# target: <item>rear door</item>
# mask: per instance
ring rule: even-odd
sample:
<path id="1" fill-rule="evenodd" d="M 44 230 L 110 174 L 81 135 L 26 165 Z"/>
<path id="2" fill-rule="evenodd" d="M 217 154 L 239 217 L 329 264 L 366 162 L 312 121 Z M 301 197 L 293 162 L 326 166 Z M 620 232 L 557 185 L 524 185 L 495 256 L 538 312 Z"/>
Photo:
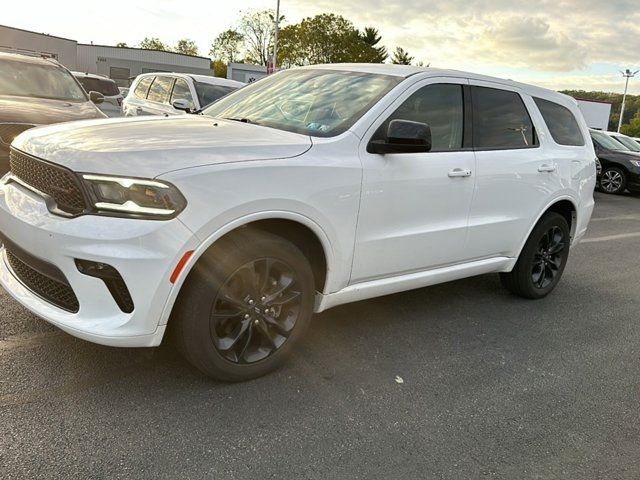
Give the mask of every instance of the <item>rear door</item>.
<path id="1" fill-rule="evenodd" d="M 175 79 L 174 77 L 167 75 L 157 75 L 151 84 L 147 98 L 143 106 L 143 110 L 145 114 L 156 115 L 171 115 L 176 113 L 169 103 L 171 93 Z"/>
<path id="2" fill-rule="evenodd" d="M 484 258 L 496 256 L 515 256 L 542 208 L 561 187 L 557 162 L 547 145 L 541 146 L 539 133 L 543 124 L 532 98 L 522 92 L 516 87 L 488 82 L 471 80 L 471 94 L 473 105 L 473 142 L 477 164 L 476 186 L 469 219 L 469 235 L 466 249 L 470 258 Z"/>

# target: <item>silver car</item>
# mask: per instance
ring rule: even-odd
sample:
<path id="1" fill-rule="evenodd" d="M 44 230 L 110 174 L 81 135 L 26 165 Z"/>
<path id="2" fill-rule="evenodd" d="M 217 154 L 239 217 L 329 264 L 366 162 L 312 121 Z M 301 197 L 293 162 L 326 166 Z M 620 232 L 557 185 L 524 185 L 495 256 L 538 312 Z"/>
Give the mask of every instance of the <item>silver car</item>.
<path id="1" fill-rule="evenodd" d="M 122 116 L 122 111 L 123 97 L 117 85 L 114 81 L 107 77 L 100 75 L 78 72 L 71 72 L 87 92 L 94 91 L 101 93 L 104 97 L 104 102 L 98 106 L 104 113 L 110 117 L 118 117 Z"/>

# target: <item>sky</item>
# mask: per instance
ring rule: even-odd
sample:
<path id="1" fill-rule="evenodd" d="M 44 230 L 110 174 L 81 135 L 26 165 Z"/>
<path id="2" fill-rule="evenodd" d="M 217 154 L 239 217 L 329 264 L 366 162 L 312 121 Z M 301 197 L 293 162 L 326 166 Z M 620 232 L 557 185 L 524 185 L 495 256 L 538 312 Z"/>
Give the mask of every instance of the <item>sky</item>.
<path id="1" fill-rule="evenodd" d="M 577 89 L 622 92 L 625 84 L 619 70 L 640 68 L 640 6 L 636 0 L 296 0 L 281 0 L 281 12 L 289 23 L 296 23 L 305 17 L 323 13 L 342 14 L 361 29 L 368 25 L 377 28 L 389 51 L 400 45 L 419 61 L 440 68 L 451 68 L 513 79 L 555 89 Z M 175 44 L 181 37 L 195 40 L 202 55 L 207 56 L 212 42 L 219 33 L 234 25 L 243 10 L 275 8 L 276 0 L 188 0 L 112 0 L 95 3 L 63 0 L 22 0 L 3 7 L 0 24 L 71 38 L 83 43 L 112 44 L 123 42 L 135 47 L 144 37 L 159 37 L 164 43 Z M 630 81 L 629 93 L 640 94 L 640 74 Z"/>

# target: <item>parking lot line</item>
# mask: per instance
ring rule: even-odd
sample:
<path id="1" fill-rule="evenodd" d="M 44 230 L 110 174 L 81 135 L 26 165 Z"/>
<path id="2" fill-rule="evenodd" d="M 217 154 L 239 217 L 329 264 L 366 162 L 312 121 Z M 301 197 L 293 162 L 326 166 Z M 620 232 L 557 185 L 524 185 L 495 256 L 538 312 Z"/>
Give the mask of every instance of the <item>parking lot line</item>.
<path id="1" fill-rule="evenodd" d="M 621 239 L 627 238 L 638 237 L 640 236 L 640 232 L 631 232 L 629 233 L 625 233 L 613 235 L 598 237 L 585 239 L 581 240 L 581 244 L 587 243 L 591 243 L 602 242 Z"/>

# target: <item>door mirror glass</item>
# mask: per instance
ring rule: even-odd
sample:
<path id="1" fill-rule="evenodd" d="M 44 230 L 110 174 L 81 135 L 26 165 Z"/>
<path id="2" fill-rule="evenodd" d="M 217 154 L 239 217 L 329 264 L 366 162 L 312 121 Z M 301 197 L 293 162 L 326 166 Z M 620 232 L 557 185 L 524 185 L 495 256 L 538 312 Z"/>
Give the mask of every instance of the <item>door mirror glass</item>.
<path id="1" fill-rule="evenodd" d="M 103 103 L 104 101 L 104 95 L 96 91 L 90 91 L 89 94 L 90 99 L 94 104 L 98 105 Z"/>
<path id="2" fill-rule="evenodd" d="M 395 119 L 390 121 L 387 128 L 386 137 L 384 140 L 372 140 L 369 145 L 368 152 L 373 153 L 385 154 L 388 153 L 413 153 L 428 152 L 432 149 L 431 131 L 430 126 L 424 123 L 400 119 Z"/>
<path id="3" fill-rule="evenodd" d="M 181 111 L 184 111 L 188 113 L 192 112 L 191 111 L 191 104 L 192 103 L 187 100 L 183 99 L 177 99 L 172 102 L 173 109 L 174 108 Z"/>

